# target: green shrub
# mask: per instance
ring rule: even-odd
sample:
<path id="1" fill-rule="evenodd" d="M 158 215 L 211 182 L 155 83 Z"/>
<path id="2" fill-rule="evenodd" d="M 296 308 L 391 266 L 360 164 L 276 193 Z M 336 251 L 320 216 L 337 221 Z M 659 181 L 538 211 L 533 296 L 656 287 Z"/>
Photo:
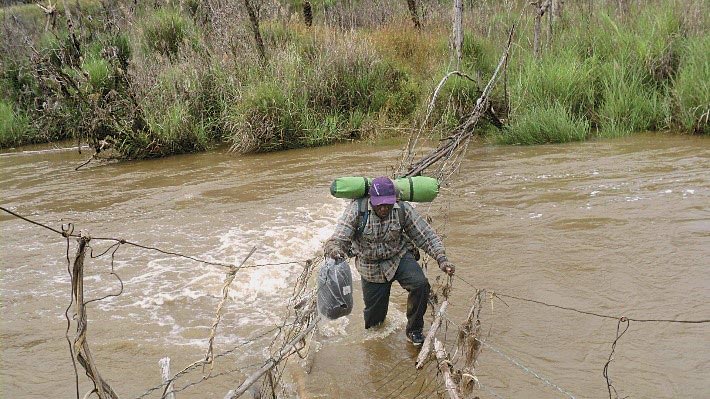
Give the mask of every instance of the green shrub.
<path id="1" fill-rule="evenodd" d="M 87 83 L 89 86 L 86 91 L 90 93 L 97 93 L 104 94 L 111 89 L 112 83 L 112 79 L 111 66 L 108 61 L 102 58 L 87 57 L 83 62 L 81 68 L 87 78 Z"/>
<path id="2" fill-rule="evenodd" d="M 710 134 L 710 62 L 708 58 L 710 51 L 710 36 L 704 36 L 690 39 L 686 42 L 678 74 L 674 82 L 673 91 L 677 108 L 678 122 L 682 129 L 691 132 L 696 132 L 702 134 Z"/>
<path id="3" fill-rule="evenodd" d="M 564 105 L 559 103 L 555 103 L 551 106 L 535 106 L 528 108 L 520 115 L 516 115 L 511 126 L 502 133 L 498 133 L 493 136 L 493 140 L 500 144 L 521 144 L 525 145 L 551 143 L 560 143 L 585 140 L 588 135 L 590 128 L 589 122 L 585 118 L 577 116 Z"/>

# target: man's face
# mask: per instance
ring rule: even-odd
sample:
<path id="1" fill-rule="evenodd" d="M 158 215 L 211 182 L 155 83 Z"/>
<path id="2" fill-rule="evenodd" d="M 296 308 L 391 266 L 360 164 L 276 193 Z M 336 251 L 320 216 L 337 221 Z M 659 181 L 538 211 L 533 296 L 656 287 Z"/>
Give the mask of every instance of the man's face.
<path id="1" fill-rule="evenodd" d="M 373 208 L 376 214 L 380 219 L 384 219 L 388 216 L 392 209 L 394 205 L 392 204 L 383 204 L 379 205 L 373 205 Z"/>

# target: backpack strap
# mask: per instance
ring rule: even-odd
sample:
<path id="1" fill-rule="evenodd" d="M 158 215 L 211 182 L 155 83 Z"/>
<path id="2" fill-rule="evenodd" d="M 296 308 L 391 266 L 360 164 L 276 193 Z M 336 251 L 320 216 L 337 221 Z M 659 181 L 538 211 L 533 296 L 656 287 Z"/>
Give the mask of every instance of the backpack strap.
<path id="1" fill-rule="evenodd" d="M 357 199 L 358 203 L 358 226 L 355 232 L 355 237 L 360 237 L 364 230 L 368 220 L 369 216 L 369 211 L 367 202 L 368 200 L 368 196 Z"/>
<path id="2" fill-rule="evenodd" d="M 404 231 L 405 213 L 404 206 L 403 208 L 402 202 L 398 201 L 398 206 L 399 204 L 398 211 L 399 215 L 399 220 L 402 231 Z"/>

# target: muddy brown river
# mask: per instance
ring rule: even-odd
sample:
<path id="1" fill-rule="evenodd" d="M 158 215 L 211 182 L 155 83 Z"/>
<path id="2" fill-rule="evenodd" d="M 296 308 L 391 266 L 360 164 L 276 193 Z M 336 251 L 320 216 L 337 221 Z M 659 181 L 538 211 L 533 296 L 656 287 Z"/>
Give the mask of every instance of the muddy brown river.
<path id="1" fill-rule="evenodd" d="M 449 257 L 458 266 L 448 310 L 450 321 L 441 334 L 451 344 L 472 303 L 475 288 L 603 315 L 641 319 L 710 320 L 710 138 L 646 134 L 618 140 L 528 147 L 471 146 L 458 174 L 453 176 L 433 205 L 420 205 L 443 235 Z M 0 153 L 1 206 L 57 229 L 68 222 L 96 237 L 113 237 L 219 262 L 238 263 L 255 247 L 250 263 L 277 265 L 243 270 L 236 275 L 215 339 L 216 362 L 213 377 L 201 382 L 202 369 L 190 371 L 176 381 L 177 398 L 222 398 L 269 357 L 270 336 L 258 337 L 283 322 L 294 283 L 303 266 L 285 263 L 315 257 L 346 203 L 329 195 L 329 183 L 337 176 L 389 174 L 396 163 L 404 142 L 360 143 L 241 157 L 222 150 L 165 159 L 89 166 L 73 171 L 88 155 L 42 147 Z M 150 250 L 123 245 L 115 252 L 113 267 L 123 282 L 123 294 L 88 304 L 88 339 L 97 367 L 121 398 L 159 398 L 163 390 L 147 391 L 161 383 L 159 359 L 169 356 L 173 373 L 204 357 L 225 277 L 223 269 Z M 617 320 L 503 297 L 485 302 L 481 319 L 486 340 L 476 369 L 481 385 L 475 394 L 482 398 L 609 398 L 607 382 L 602 373 L 617 334 Z M 72 398 L 77 396 L 75 375 L 66 338 L 65 310 L 72 294 L 63 237 L 2 212 L 0 216 L 1 249 L 0 294 L 2 308 L 0 392 L 1 398 Z M 294 357 L 283 372 L 284 398 L 408 398 L 437 396 L 435 366 L 416 373 L 413 366 L 417 353 L 404 339 L 406 293 L 395 284 L 387 323 L 376 331 L 364 331 L 359 277 L 355 276 L 355 309 L 349 317 L 320 324 L 318 348 L 308 374 L 302 361 Z M 608 373 L 619 398 L 710 398 L 710 324 L 634 322 L 618 341 Z M 121 285 L 111 274 L 111 256 L 86 260 L 86 297 L 95 299 L 118 291 Z M 92 387 L 79 367 L 79 391 L 81 398 Z M 108 248 L 109 242 L 91 241 L 96 256 Z M 431 267 L 427 272 L 431 282 L 442 273 Z"/>

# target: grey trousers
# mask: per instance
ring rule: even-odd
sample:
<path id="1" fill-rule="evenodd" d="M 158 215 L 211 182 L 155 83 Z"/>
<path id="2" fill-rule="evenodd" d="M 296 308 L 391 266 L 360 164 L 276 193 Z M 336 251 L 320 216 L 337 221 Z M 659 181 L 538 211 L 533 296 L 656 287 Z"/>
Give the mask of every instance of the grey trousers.
<path id="1" fill-rule="evenodd" d="M 365 329 L 373 327 L 383 322 L 388 311 L 389 299 L 392 282 L 396 280 L 408 292 L 407 309 L 406 315 L 408 320 L 406 329 L 407 333 L 414 331 L 422 332 L 424 324 L 423 318 L 426 311 L 430 290 L 430 285 L 421 268 L 411 253 L 407 253 L 401 260 L 393 280 L 385 283 L 374 283 L 362 279 L 362 288 L 365 307 L 364 311 Z"/>

